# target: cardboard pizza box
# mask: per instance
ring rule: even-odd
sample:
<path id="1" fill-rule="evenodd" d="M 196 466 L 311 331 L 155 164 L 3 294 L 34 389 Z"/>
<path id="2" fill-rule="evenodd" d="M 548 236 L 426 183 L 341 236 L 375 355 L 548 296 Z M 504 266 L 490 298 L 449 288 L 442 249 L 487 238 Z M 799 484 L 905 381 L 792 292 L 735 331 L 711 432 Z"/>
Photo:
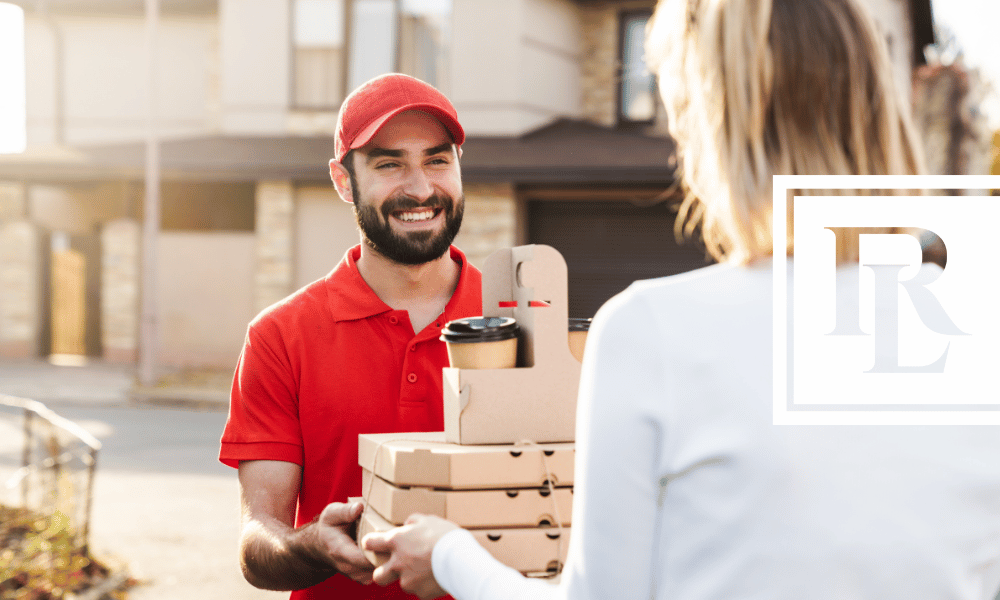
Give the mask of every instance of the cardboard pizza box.
<path id="1" fill-rule="evenodd" d="M 367 518 L 367 513 L 373 513 L 373 509 L 366 507 L 358 521 L 354 524 L 354 536 L 356 544 L 361 548 L 366 557 L 375 567 L 379 567 L 389 560 L 390 556 L 388 553 L 378 553 L 363 549 L 360 543 L 365 535 L 373 531 L 383 531 L 389 529 L 374 529 L 371 524 L 371 520 Z M 364 503 L 364 498 L 360 497 L 347 497 L 347 503 L 359 502 Z"/>
<path id="2" fill-rule="evenodd" d="M 573 443 L 555 443 L 535 445 L 496 445 L 468 446 L 445 442 L 445 432 L 416 432 L 412 433 L 359 434 L 359 465 L 398 487 L 426 487 L 448 489 L 488 489 L 541 487 L 550 476 L 554 486 L 573 486 L 575 447 Z"/>
<path id="3" fill-rule="evenodd" d="M 488 257 L 483 270 L 483 316 L 514 317 L 521 329 L 518 347 L 518 367 L 510 369 L 443 369 L 444 427 L 447 441 L 462 444 L 507 444 L 528 440 L 538 443 L 573 442 L 575 432 L 575 415 L 581 363 L 570 352 L 568 338 L 567 268 L 564 259 L 554 248 L 543 245 L 530 245 L 496 251 Z"/>
<path id="4" fill-rule="evenodd" d="M 565 562 L 569 544 L 570 528 L 535 527 L 533 528 L 499 528 L 470 530 L 478 542 L 500 562 L 525 574 L 534 575 L 549 573 L 554 575 L 560 571 Z M 358 525 L 358 543 L 369 532 L 385 531 L 396 527 L 375 511 L 368 508 L 363 514 Z M 377 567 L 388 560 L 389 556 L 365 551 L 366 555 Z"/>
<path id="5" fill-rule="evenodd" d="M 512 488 L 493 490 L 443 490 L 421 487 L 400 488 L 374 475 L 365 469 L 362 476 L 363 486 L 363 496 L 371 507 L 392 524 L 401 525 L 413 513 L 429 514 L 444 518 L 466 528 L 515 527 L 531 527 L 555 525 L 560 520 L 563 526 L 571 525 L 573 487 Z"/>

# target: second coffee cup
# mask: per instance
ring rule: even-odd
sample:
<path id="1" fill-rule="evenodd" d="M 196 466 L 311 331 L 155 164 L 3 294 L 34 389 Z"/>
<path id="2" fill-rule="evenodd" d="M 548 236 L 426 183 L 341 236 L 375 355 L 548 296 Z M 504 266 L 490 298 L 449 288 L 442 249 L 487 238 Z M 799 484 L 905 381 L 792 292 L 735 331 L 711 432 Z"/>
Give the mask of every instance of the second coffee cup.
<path id="1" fill-rule="evenodd" d="M 519 327 L 515 319 L 508 317 L 483 317 L 479 316 L 455 320 L 448 322 L 439 339 L 446 342 L 451 367 L 467 369 L 492 369 L 515 368 L 517 361 L 517 342 Z"/>
<path id="2" fill-rule="evenodd" d="M 576 359 L 582 362 L 583 359 L 585 346 L 591 322 L 591 318 L 570 318 L 568 324 L 568 341 L 571 352 Z"/>

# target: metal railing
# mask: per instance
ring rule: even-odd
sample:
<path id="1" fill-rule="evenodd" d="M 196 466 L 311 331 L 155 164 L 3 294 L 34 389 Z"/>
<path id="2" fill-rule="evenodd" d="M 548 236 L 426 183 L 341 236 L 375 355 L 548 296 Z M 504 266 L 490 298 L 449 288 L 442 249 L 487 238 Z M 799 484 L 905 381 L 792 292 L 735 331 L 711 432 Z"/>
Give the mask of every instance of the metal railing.
<path id="1" fill-rule="evenodd" d="M 89 550 L 89 541 L 94 479 L 101 442 L 79 425 L 60 416 L 38 401 L 0 394 L 0 409 L 6 407 L 21 411 L 23 416 L 23 446 L 19 468 L 4 482 L 7 491 L 20 487 L 20 506 L 45 517 L 62 516 L 74 547 L 86 554 Z"/>

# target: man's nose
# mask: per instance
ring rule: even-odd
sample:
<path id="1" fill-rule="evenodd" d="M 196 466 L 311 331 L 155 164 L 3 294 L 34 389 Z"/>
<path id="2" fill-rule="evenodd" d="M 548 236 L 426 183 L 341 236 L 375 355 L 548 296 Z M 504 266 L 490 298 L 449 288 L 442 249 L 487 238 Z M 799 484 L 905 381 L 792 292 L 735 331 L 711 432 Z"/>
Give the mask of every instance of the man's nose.
<path id="1" fill-rule="evenodd" d="M 410 169 L 404 184 L 404 193 L 413 198 L 421 202 L 431 197 L 434 192 L 430 179 L 423 169 Z"/>

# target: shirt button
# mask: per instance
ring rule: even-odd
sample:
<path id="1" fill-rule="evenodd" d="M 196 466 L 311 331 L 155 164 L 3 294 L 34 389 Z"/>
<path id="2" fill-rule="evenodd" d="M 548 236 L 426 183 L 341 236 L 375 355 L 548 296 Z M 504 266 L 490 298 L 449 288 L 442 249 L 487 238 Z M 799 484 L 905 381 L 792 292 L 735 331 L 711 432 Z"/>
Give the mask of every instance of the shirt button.
<path id="1" fill-rule="evenodd" d="M 390 324 L 394 325 L 398 324 L 398 320 L 399 321 L 398 317 L 394 315 L 389 315 L 389 320 Z"/>
<path id="2" fill-rule="evenodd" d="M 411 352 L 415 352 L 417 349 L 417 345 L 418 344 L 414 343 L 409 348 Z"/>
<path id="3" fill-rule="evenodd" d="M 412 383 L 416 383 L 417 379 L 418 379 L 416 374 L 415 373 L 411 373 L 407 375 L 407 378 L 408 382 Z"/>

